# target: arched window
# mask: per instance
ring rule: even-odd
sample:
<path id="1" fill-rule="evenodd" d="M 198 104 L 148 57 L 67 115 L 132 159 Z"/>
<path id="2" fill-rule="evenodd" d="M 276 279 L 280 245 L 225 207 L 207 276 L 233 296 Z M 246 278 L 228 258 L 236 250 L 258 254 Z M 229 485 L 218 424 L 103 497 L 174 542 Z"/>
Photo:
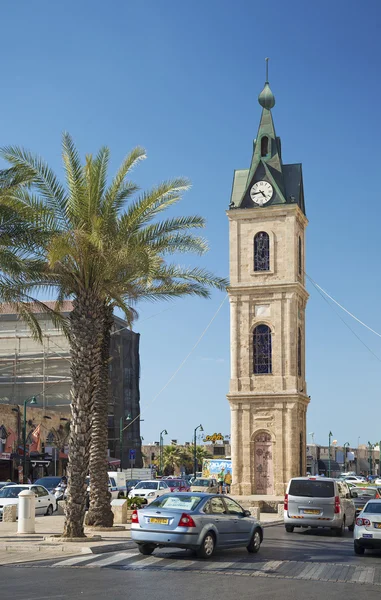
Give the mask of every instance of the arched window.
<path id="1" fill-rule="evenodd" d="M 272 374 L 272 358 L 271 329 L 266 325 L 262 324 L 255 327 L 253 334 L 253 368 L 254 374 Z"/>
<path id="2" fill-rule="evenodd" d="M 267 155 L 269 151 L 269 139 L 267 136 L 263 136 L 261 139 L 261 155 L 262 157 L 267 156 Z"/>
<path id="3" fill-rule="evenodd" d="M 265 232 L 260 232 L 255 235 L 254 240 L 254 271 L 269 271 L 270 267 L 270 244 L 269 235 Z"/>
<path id="4" fill-rule="evenodd" d="M 300 236 L 299 235 L 298 244 L 298 268 L 299 274 L 301 277 L 302 273 L 302 241 Z"/>
<path id="5" fill-rule="evenodd" d="M 299 326 L 298 330 L 298 334 L 297 353 L 297 360 L 298 376 L 301 377 L 302 375 L 302 347 L 301 349 L 302 343 L 302 338 L 301 329 Z"/>

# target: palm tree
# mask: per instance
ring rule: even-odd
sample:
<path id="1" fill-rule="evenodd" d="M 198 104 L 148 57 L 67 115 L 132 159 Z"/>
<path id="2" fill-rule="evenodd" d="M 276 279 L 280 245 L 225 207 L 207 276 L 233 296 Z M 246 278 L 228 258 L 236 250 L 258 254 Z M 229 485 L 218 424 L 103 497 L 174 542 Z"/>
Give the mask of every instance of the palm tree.
<path id="1" fill-rule="evenodd" d="M 42 287 L 54 289 L 57 300 L 57 312 L 64 299 L 73 299 L 73 309 L 69 318 L 69 334 L 71 353 L 72 392 L 68 476 L 69 482 L 64 537 L 82 537 L 85 506 L 86 476 L 90 467 L 91 497 L 88 524 L 108 526 L 112 521 L 107 474 L 107 417 L 109 342 L 114 307 L 121 308 L 130 324 L 137 317 L 136 304 L 139 300 L 158 300 L 190 295 L 209 297 L 211 287 L 223 290 L 228 282 L 200 268 L 188 268 L 166 263 L 167 255 L 183 252 L 203 254 L 208 248 L 205 240 L 194 235 L 190 230 L 205 227 L 204 219 L 198 216 L 170 218 L 162 221 L 158 220 L 162 212 L 178 202 L 190 183 L 184 179 L 165 181 L 125 206 L 127 200 L 138 190 L 127 178 L 129 171 L 146 157 L 143 148 L 136 148 L 126 157 L 111 184 L 107 186 L 109 150 L 104 146 L 95 157 L 88 155 L 83 166 L 71 137 L 66 133 L 63 137 L 63 160 L 66 173 L 66 187 L 62 185 L 49 167 L 39 158 L 21 148 L 13 147 L 4 148 L 0 154 L 11 164 L 12 172 L 16 173 L 17 185 L 10 186 L 6 201 L 34 226 L 38 227 L 47 235 L 34 250 L 35 257 L 43 262 L 42 272 L 30 280 L 28 294 Z"/>
<path id="2" fill-rule="evenodd" d="M 176 468 L 180 466 L 183 462 L 182 457 L 183 459 L 181 448 L 175 445 L 164 446 L 163 453 L 163 464 L 164 470 L 169 472 L 169 474 L 173 474 Z"/>

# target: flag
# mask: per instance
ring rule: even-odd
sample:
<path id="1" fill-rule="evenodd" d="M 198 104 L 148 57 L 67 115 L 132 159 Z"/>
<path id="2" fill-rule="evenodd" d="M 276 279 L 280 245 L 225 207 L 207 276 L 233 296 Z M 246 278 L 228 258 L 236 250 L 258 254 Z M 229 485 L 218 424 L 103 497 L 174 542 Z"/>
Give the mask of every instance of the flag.
<path id="1" fill-rule="evenodd" d="M 39 424 L 36 428 L 31 434 L 32 440 L 33 438 L 33 443 L 31 444 L 30 451 L 35 451 L 39 453 L 41 452 L 41 424 Z"/>

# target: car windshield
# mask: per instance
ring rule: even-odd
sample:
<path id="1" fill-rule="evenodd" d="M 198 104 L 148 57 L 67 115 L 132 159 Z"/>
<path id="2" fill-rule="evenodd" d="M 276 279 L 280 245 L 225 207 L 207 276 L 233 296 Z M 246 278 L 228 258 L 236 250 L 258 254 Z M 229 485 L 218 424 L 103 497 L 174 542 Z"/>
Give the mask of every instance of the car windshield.
<path id="1" fill-rule="evenodd" d="M 381 514 L 381 503 L 369 501 L 365 508 L 363 512 L 375 514 Z"/>
<path id="2" fill-rule="evenodd" d="M 353 490 L 357 492 L 358 497 L 368 497 L 375 498 L 378 493 L 376 489 L 366 488 L 356 488 L 358 489 Z"/>
<path id="3" fill-rule="evenodd" d="M 151 481 L 146 482 L 142 481 L 137 484 L 134 489 L 157 489 L 158 485 L 158 483 L 156 482 L 149 482 Z"/>
<path id="4" fill-rule="evenodd" d="M 168 509 L 174 509 L 193 511 L 203 499 L 198 496 L 188 495 L 183 494 L 179 495 L 173 493 L 170 495 L 166 495 L 161 497 L 149 504 L 149 509 L 155 508 Z"/>
<path id="5" fill-rule="evenodd" d="M 167 483 L 170 487 L 178 487 L 176 488 L 182 487 L 183 483 L 182 481 L 178 480 L 167 480 L 166 484 Z"/>
<path id="6" fill-rule="evenodd" d="M 20 492 L 21 492 L 28 488 L 18 487 L 13 487 L 7 486 L 0 490 L 0 498 L 17 498 Z"/>
<path id="7" fill-rule="evenodd" d="M 211 481 L 207 479 L 195 479 L 192 484 L 193 486 L 208 487 L 211 485 Z"/>
<path id="8" fill-rule="evenodd" d="M 303 480 L 293 479 L 290 484 L 289 493 L 288 491 L 289 496 L 298 496 L 320 498 L 330 498 L 335 496 L 334 489 L 334 485 L 332 481 L 314 480 Z"/>
<path id="9" fill-rule="evenodd" d="M 38 479 L 33 483 L 36 485 L 41 485 L 45 487 L 46 488 L 50 488 L 57 487 L 60 483 L 62 478 L 60 477 L 45 477 L 47 478 L 42 478 Z"/>

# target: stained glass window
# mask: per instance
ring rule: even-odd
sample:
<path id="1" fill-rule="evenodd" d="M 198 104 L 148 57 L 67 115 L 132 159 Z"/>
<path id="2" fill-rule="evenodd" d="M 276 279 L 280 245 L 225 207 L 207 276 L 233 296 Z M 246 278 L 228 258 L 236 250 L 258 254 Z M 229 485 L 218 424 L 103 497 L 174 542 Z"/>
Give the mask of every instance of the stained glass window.
<path id="1" fill-rule="evenodd" d="M 260 232 L 255 235 L 254 240 L 254 271 L 268 271 L 270 268 L 270 258 L 269 237 L 266 232 Z"/>
<path id="2" fill-rule="evenodd" d="M 302 375 L 302 349 L 301 351 L 302 339 L 301 330 L 299 326 L 298 332 L 298 336 L 297 353 L 298 376 L 301 377 Z"/>
<path id="3" fill-rule="evenodd" d="M 272 360 L 271 337 L 271 329 L 266 325 L 262 324 L 255 327 L 253 334 L 253 368 L 254 374 L 272 374 Z"/>

